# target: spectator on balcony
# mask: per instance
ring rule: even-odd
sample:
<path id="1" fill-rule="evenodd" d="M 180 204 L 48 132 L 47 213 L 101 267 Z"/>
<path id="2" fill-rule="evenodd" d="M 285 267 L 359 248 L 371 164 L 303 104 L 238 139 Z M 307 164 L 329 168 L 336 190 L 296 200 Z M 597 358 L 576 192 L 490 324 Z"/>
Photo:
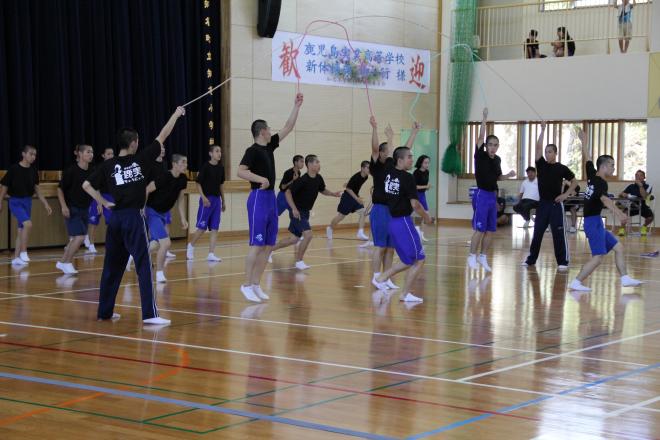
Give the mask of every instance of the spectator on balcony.
<path id="1" fill-rule="evenodd" d="M 618 21 L 619 45 L 621 53 L 626 53 L 628 49 L 632 34 L 632 11 L 634 4 L 634 0 L 627 0 L 623 0 L 621 5 L 618 6 L 618 12 L 617 19 Z"/>
<path id="2" fill-rule="evenodd" d="M 537 38 L 538 33 L 537 30 L 531 29 L 525 43 L 525 58 L 529 59 L 536 58 L 546 58 L 546 55 L 540 54 L 539 45 Z"/>
<path id="3" fill-rule="evenodd" d="M 556 57 L 574 56 L 576 46 L 574 41 L 564 26 L 562 26 L 557 28 L 557 33 L 558 39 L 551 43 L 553 48 L 553 52 Z"/>

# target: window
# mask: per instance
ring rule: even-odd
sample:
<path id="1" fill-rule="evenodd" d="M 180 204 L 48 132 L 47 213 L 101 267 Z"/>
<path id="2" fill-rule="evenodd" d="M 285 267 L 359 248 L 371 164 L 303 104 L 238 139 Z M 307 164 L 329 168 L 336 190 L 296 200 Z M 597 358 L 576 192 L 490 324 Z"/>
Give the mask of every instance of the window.
<path id="1" fill-rule="evenodd" d="M 581 128 L 589 131 L 591 148 L 594 162 L 601 154 L 611 155 L 616 160 L 614 179 L 623 180 L 634 180 L 634 174 L 639 169 L 646 170 L 647 132 L 646 121 L 551 121 L 547 123 L 543 143 L 544 147 L 551 143 L 558 147 L 558 160 L 570 168 L 579 180 L 585 179 L 584 165 L 578 133 Z M 535 121 L 514 123 L 496 122 L 487 124 L 487 133 L 497 135 L 501 143 L 497 154 L 501 157 L 503 174 L 507 174 L 510 170 L 514 170 L 519 178 L 524 175 L 524 170 L 529 166 L 534 166 L 536 158 L 536 141 L 540 132 L 540 123 Z M 465 169 L 464 177 L 474 177 L 474 154 L 480 123 L 472 122 L 465 127 L 462 153 Z"/>
<path id="2" fill-rule="evenodd" d="M 549 11 L 564 10 L 593 7 L 604 6 L 609 6 L 613 3 L 609 0 L 583 0 L 563 1 L 549 0 L 543 2 L 541 9 L 543 11 Z M 648 0 L 636 0 L 634 4 L 648 3 Z M 617 0 L 616 2 L 617 6 L 622 4 L 622 0 Z"/>
<path id="3" fill-rule="evenodd" d="M 518 124 L 514 123 L 495 123 L 492 130 L 488 132 L 493 134 L 499 138 L 499 147 L 497 154 L 501 159 L 501 167 L 503 175 L 514 169 L 518 175 L 517 163 L 518 159 Z"/>
<path id="4" fill-rule="evenodd" d="M 635 172 L 640 169 L 646 172 L 647 144 L 647 123 L 638 121 L 636 122 L 625 122 L 623 125 L 623 149 L 624 153 L 623 158 L 623 180 L 634 180 Z"/>

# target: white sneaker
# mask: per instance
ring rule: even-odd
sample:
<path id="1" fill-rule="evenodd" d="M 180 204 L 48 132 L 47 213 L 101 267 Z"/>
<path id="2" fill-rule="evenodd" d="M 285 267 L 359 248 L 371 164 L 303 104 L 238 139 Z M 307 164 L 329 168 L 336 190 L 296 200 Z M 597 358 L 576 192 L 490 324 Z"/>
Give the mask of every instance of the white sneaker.
<path id="1" fill-rule="evenodd" d="M 166 253 L 166 258 L 176 258 L 176 254 L 175 254 L 168 250 Z"/>
<path id="2" fill-rule="evenodd" d="M 629 275 L 625 275 L 621 277 L 621 282 L 623 287 L 630 287 L 637 286 L 643 284 L 643 282 L 639 280 L 632 278 Z"/>
<path id="3" fill-rule="evenodd" d="M 26 262 L 29 262 L 30 260 L 29 256 L 28 256 L 27 252 L 20 252 L 20 256 L 19 254 L 20 259 L 21 259 Z"/>
<path id="4" fill-rule="evenodd" d="M 358 246 L 361 248 L 364 248 L 375 245 L 374 244 L 373 241 L 370 240 L 366 242 Z"/>
<path id="5" fill-rule="evenodd" d="M 167 325 L 171 324 L 171 320 L 166 319 L 161 317 L 153 317 L 155 318 L 144 319 L 143 322 L 144 324 L 161 325 Z"/>
<path id="6" fill-rule="evenodd" d="M 261 299 L 266 300 L 270 299 L 268 295 L 264 292 L 260 286 L 261 285 L 253 285 L 252 287 L 252 291 Z"/>
<path id="7" fill-rule="evenodd" d="M 130 271 L 131 269 L 131 265 L 133 261 L 133 259 L 132 255 L 129 255 L 129 257 L 128 261 L 126 265 L 126 271 Z"/>
<path id="8" fill-rule="evenodd" d="M 96 319 L 99 321 L 106 321 L 110 320 L 115 321 L 121 318 L 121 315 L 118 313 L 113 313 L 112 317 L 108 319 Z"/>
<path id="9" fill-rule="evenodd" d="M 97 249 L 96 249 L 94 244 L 92 243 L 88 246 L 87 247 L 87 252 L 90 253 L 97 253 Z"/>
<path id="10" fill-rule="evenodd" d="M 389 289 L 399 289 L 399 286 L 395 285 L 392 281 L 393 280 L 389 279 L 385 281 L 385 283 Z"/>
<path id="11" fill-rule="evenodd" d="M 12 265 L 17 266 L 24 266 L 28 265 L 28 263 L 20 258 L 14 258 L 11 262 Z"/>
<path id="12" fill-rule="evenodd" d="M 369 239 L 369 238 L 365 233 L 363 229 L 359 229 L 357 233 L 357 238 L 361 239 L 362 240 L 368 241 Z"/>
<path id="13" fill-rule="evenodd" d="M 69 272 L 69 274 L 77 274 L 78 272 L 75 268 L 72 263 L 64 263 L 64 264 Z"/>
<path id="14" fill-rule="evenodd" d="M 89 248 L 92 244 L 89 239 L 89 236 L 87 235 L 85 235 L 84 240 L 84 246 L 87 248 Z"/>
<path id="15" fill-rule="evenodd" d="M 163 271 L 157 271 L 156 274 L 156 281 L 159 283 L 166 283 L 167 281 Z"/>
<path id="16" fill-rule="evenodd" d="M 193 260 L 194 258 L 194 247 L 189 243 L 188 243 L 186 252 L 186 256 L 188 260 Z"/>
<path id="17" fill-rule="evenodd" d="M 569 288 L 571 290 L 586 292 L 591 291 L 591 288 L 588 287 L 583 285 L 579 280 L 575 279 L 570 283 Z"/>
<path id="18" fill-rule="evenodd" d="M 470 269 L 474 270 L 478 270 L 479 269 L 479 265 L 477 261 L 477 257 L 475 254 L 471 254 L 468 256 L 467 263 Z"/>
<path id="19" fill-rule="evenodd" d="M 374 273 L 374 274 L 371 281 L 374 286 L 380 291 L 384 291 L 388 290 L 387 282 L 381 282 L 377 281 L 377 279 L 380 274 L 381 273 Z"/>
<path id="20" fill-rule="evenodd" d="M 530 221 L 525 221 L 522 227 L 522 228 L 526 229 L 529 228 Z"/>
<path id="21" fill-rule="evenodd" d="M 570 227 L 569 229 L 569 233 L 576 233 L 577 231 L 575 227 Z"/>
<path id="22" fill-rule="evenodd" d="M 311 266 L 306 265 L 303 260 L 299 261 L 296 261 L 295 266 L 298 270 L 302 270 L 309 269 Z"/>
<path id="23" fill-rule="evenodd" d="M 405 302 L 415 302 L 419 303 L 423 302 L 423 298 L 418 297 L 408 292 L 405 296 L 405 297 L 400 298 L 400 301 Z"/>
<path id="24" fill-rule="evenodd" d="M 252 286 L 247 286 L 241 285 L 240 290 L 242 291 L 241 292 L 248 301 L 260 303 L 261 301 L 256 295 L 253 290 Z"/>
<path id="25" fill-rule="evenodd" d="M 272 257 L 273 253 L 274 252 L 270 252 L 268 258 L 268 263 L 272 263 L 273 261 Z"/>
<path id="26" fill-rule="evenodd" d="M 423 242 L 427 242 L 430 240 L 428 239 L 427 239 L 423 233 L 424 232 L 420 233 L 420 237 Z"/>
<path id="27" fill-rule="evenodd" d="M 326 228 L 326 233 L 327 239 L 332 240 L 333 236 L 333 229 L 329 226 L 327 227 Z"/>
<path id="28" fill-rule="evenodd" d="M 524 267 L 528 267 L 530 265 L 527 262 L 527 260 L 523 260 L 520 265 Z"/>
<path id="29" fill-rule="evenodd" d="M 488 265 L 487 260 L 487 256 L 483 254 L 480 254 L 478 258 L 478 263 L 483 267 L 485 271 L 490 272 L 492 272 L 492 270 L 490 266 Z"/>
<path id="30" fill-rule="evenodd" d="M 222 261 L 220 257 L 217 256 L 213 253 L 209 253 L 207 257 L 207 261 L 214 262 L 218 262 Z"/>
<path id="31" fill-rule="evenodd" d="M 568 269 L 568 265 L 558 265 L 557 270 L 562 271 L 567 271 Z"/>
<path id="32" fill-rule="evenodd" d="M 65 274 L 69 274 L 70 273 L 66 264 L 59 261 L 57 262 L 56 263 L 56 268 L 60 270 Z"/>

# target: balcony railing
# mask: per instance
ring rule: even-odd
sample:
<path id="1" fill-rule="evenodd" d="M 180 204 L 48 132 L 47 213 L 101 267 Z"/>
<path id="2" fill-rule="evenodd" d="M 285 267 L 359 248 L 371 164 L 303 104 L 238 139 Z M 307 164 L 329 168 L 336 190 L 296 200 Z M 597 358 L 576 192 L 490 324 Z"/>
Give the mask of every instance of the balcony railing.
<path id="1" fill-rule="evenodd" d="M 540 53 L 553 57 L 551 43 L 558 39 L 557 28 L 564 26 L 576 44 L 576 55 L 618 53 L 619 28 L 617 16 L 619 10 L 613 5 L 598 5 L 604 0 L 576 0 L 574 1 L 550 1 L 531 3 L 478 7 L 477 14 L 476 45 L 479 49 L 480 57 L 484 59 L 509 59 L 526 57 L 524 44 L 531 28 L 538 32 L 537 40 L 540 46 Z M 648 51 L 652 3 L 637 3 L 634 6 L 632 13 L 632 27 L 630 51 Z"/>

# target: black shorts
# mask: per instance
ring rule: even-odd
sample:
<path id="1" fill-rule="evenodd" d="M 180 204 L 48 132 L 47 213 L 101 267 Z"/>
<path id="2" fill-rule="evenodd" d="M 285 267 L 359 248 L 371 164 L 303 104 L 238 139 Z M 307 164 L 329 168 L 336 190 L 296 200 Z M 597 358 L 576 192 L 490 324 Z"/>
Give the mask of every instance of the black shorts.
<path id="1" fill-rule="evenodd" d="M 652 218 L 655 216 L 654 215 L 651 209 L 645 204 L 644 203 L 641 207 L 641 215 L 643 218 Z M 640 211 L 640 210 L 635 208 L 631 208 L 629 214 L 631 217 L 639 215 Z"/>

